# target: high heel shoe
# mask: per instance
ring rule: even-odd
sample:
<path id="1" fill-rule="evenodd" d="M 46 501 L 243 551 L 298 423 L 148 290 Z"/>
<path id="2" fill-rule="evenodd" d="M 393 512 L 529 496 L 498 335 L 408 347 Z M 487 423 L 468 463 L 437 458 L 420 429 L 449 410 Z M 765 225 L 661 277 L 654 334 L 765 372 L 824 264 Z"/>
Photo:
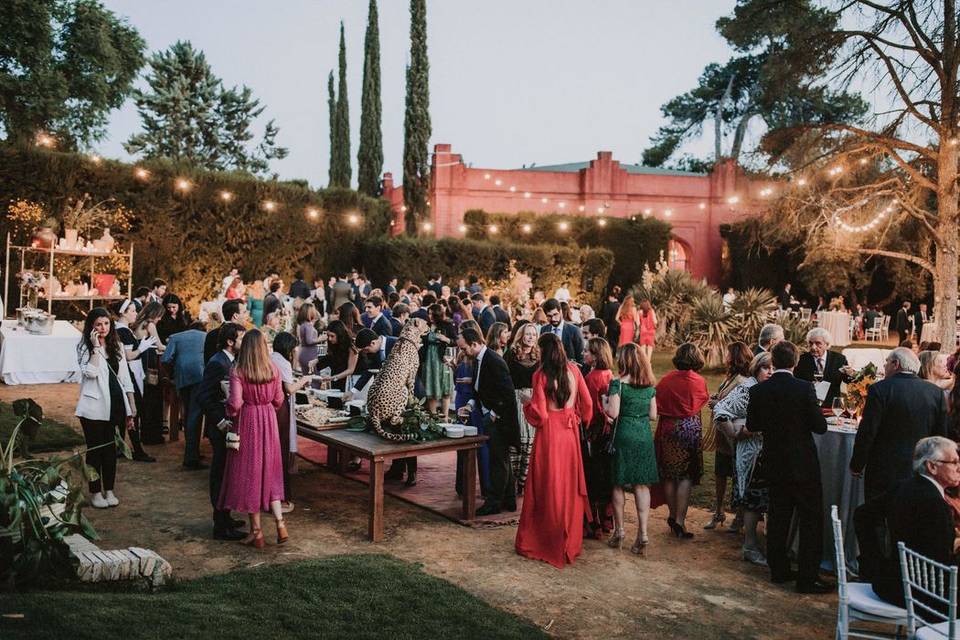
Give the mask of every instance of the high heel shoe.
<path id="1" fill-rule="evenodd" d="M 726 513 L 715 513 L 710 521 L 703 528 L 706 530 L 712 530 L 724 524 L 726 517 Z"/>
<path id="2" fill-rule="evenodd" d="M 686 539 L 692 539 L 694 536 L 694 534 L 687 531 L 684 525 L 675 522 L 674 534 L 677 538 Z"/>
<path id="3" fill-rule="evenodd" d="M 289 539 L 289 535 L 288 535 L 284 520 L 278 520 L 276 525 L 277 529 L 277 545 L 286 543 Z"/>
<path id="4" fill-rule="evenodd" d="M 681 537 L 682 528 L 676 521 L 673 517 L 668 517 L 667 523 L 672 533 L 677 537 Z"/>
<path id="5" fill-rule="evenodd" d="M 265 541 L 261 527 L 251 530 L 250 534 L 241 543 L 247 546 L 252 546 L 258 549 L 263 549 L 265 545 Z"/>
<path id="6" fill-rule="evenodd" d="M 638 537 L 633 545 L 630 550 L 632 554 L 639 555 L 645 555 L 645 547 L 649 544 L 649 539 L 645 537 Z"/>
<path id="7" fill-rule="evenodd" d="M 616 548 L 622 550 L 623 543 L 624 537 L 624 529 L 617 529 L 610 538 L 607 543 L 608 547 L 612 548 Z"/>

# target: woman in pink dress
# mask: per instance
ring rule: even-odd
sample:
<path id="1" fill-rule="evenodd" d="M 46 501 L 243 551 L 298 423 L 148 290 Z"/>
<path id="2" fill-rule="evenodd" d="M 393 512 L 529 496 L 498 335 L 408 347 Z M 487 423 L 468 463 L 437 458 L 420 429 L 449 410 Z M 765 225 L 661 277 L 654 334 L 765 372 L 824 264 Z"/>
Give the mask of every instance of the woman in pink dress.
<path id="1" fill-rule="evenodd" d="M 657 318 L 649 300 L 644 300 L 640 302 L 637 318 L 639 326 L 639 338 L 638 343 L 641 351 L 649 361 L 652 357 L 657 326 Z"/>
<path id="2" fill-rule="evenodd" d="M 627 295 L 624 299 L 617 314 L 616 319 L 619 325 L 619 338 L 617 350 L 625 344 L 633 343 L 636 341 L 638 326 L 637 311 L 634 299 L 631 295 Z"/>
<path id="3" fill-rule="evenodd" d="M 259 330 L 254 329 L 245 333 L 235 365 L 230 372 L 230 388 L 226 406 L 226 414 L 233 424 L 230 430 L 239 435 L 239 449 L 228 449 L 223 482 L 217 508 L 247 513 L 250 521 L 250 532 L 242 543 L 262 549 L 265 543 L 259 513 L 270 510 L 276 521 L 278 545 L 287 542 L 288 536 L 281 510 L 281 502 L 284 498 L 282 462 L 276 410 L 283 404 L 284 398 L 280 372 L 272 361 L 265 337 Z"/>
<path id="4" fill-rule="evenodd" d="M 550 332 L 541 336 L 538 343 L 541 353 L 541 368 L 533 375 L 532 398 L 522 407 L 527 420 L 537 431 L 530 460 L 520 521 L 515 543 L 517 554 L 545 561 L 558 568 L 574 561 L 582 549 L 584 516 L 590 521 L 590 509 L 580 450 L 579 431 L 581 422 L 591 423 L 593 415 L 593 405 L 585 382 L 578 368 L 568 362 L 560 339 Z"/>

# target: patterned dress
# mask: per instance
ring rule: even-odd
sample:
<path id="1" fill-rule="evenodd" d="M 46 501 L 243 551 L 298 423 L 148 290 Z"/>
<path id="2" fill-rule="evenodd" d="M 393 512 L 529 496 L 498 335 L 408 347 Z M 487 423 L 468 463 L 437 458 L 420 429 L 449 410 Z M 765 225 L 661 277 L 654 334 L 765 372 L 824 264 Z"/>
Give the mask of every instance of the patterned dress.
<path id="1" fill-rule="evenodd" d="M 749 511 L 764 513 L 767 509 L 769 500 L 767 484 L 761 473 L 757 473 L 763 442 L 762 434 L 756 432 L 754 436 L 736 441 L 735 460 L 736 480 L 731 501 L 732 507 L 741 507 Z M 737 386 L 725 397 L 714 406 L 714 419 L 725 418 L 733 422 L 737 426 L 745 425 L 749 395 L 749 389 L 758 382 L 752 376 Z"/>
<path id="2" fill-rule="evenodd" d="M 275 377 L 269 382 L 262 384 L 252 384 L 243 379 L 235 368 L 230 371 L 230 390 L 226 405 L 226 412 L 240 438 L 239 450 L 227 450 L 224 479 L 218 503 L 218 509 L 250 513 L 269 511 L 271 501 L 284 500 L 283 470 L 276 409 L 283 405 L 284 399 L 280 373 L 275 364 L 271 363 Z"/>
<path id="3" fill-rule="evenodd" d="M 612 462 L 612 482 L 614 486 L 651 485 L 656 484 L 659 480 L 653 437 L 649 419 L 651 401 L 655 395 L 655 388 L 651 386 L 639 387 L 623 383 L 618 379 L 613 379 L 610 384 L 608 395 L 621 397 L 614 441 L 615 451 Z"/>
<path id="4" fill-rule="evenodd" d="M 701 447 L 702 431 L 700 412 L 709 399 L 705 380 L 697 372 L 674 370 L 664 375 L 656 386 L 659 420 L 655 436 L 655 447 L 660 479 L 680 480 L 687 479 L 697 485 L 703 473 L 703 459 Z M 657 495 L 651 504 L 659 504 Z"/>

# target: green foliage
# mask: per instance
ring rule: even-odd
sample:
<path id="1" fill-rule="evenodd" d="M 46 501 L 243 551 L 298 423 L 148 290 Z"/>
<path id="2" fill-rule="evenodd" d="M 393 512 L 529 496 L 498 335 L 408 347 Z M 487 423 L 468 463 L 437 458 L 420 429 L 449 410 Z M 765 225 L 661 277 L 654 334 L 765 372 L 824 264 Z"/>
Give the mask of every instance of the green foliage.
<path id="1" fill-rule="evenodd" d="M 142 132 L 132 135 L 123 146 L 130 154 L 140 154 L 147 159 L 166 158 L 200 169 L 217 170 L 235 170 L 253 173 L 265 173 L 269 167 L 269 160 L 287 156 L 287 149 L 275 145 L 278 129 L 272 120 L 267 123 L 262 140 L 253 148 L 248 147 L 255 136 L 251 130 L 254 121 L 265 109 L 246 86 L 225 89 L 221 80 L 215 76 L 202 51 L 195 50 L 190 43 L 178 41 L 167 50 L 155 53 L 149 60 L 151 70 L 145 78 L 150 90 L 134 90 L 133 95 L 142 123 Z"/>
<path id="2" fill-rule="evenodd" d="M 441 273 L 450 283 L 473 274 L 489 280 L 499 280 L 509 277 L 511 259 L 517 271 L 525 273 L 532 278 L 534 288 L 552 292 L 564 281 L 572 283 L 572 292 L 577 299 L 599 308 L 601 290 L 609 275 L 613 265 L 613 255 L 606 249 L 583 249 L 557 245 L 496 243 L 447 238 L 438 240 L 403 237 L 395 238 L 375 238 L 361 242 L 357 260 L 374 283 L 385 282 L 392 277 L 424 283 L 432 273 Z"/>
<path id="3" fill-rule="evenodd" d="M 810 39 L 810 34 L 829 31 L 837 20 L 835 13 L 815 7 L 807 0 L 796 2 L 771 2 L 767 0 L 739 0 L 733 16 L 721 18 L 717 23 L 718 30 L 740 54 L 723 63 L 711 63 L 706 66 L 695 88 L 670 100 L 660 109 L 668 122 L 653 135 L 650 147 L 643 152 L 643 163 L 654 166 L 664 165 L 685 142 L 701 134 L 704 122 L 715 122 L 719 113 L 720 129 L 716 135 L 733 133 L 730 150 L 724 153 L 720 140 L 716 141 L 717 154 L 739 159 L 751 119 L 760 118 L 770 131 L 811 123 L 856 122 L 868 112 L 868 106 L 857 94 L 832 90 L 817 82 L 835 55 L 835 49 L 825 40 Z M 769 143 L 761 142 L 761 149 L 778 158 L 790 144 L 783 138 L 775 136 Z"/>
<path id="4" fill-rule="evenodd" d="M 686 334 L 684 340 L 696 344 L 703 354 L 706 366 L 711 368 L 722 366 L 727 346 L 735 335 L 734 328 L 737 318 L 724 304 L 718 292 L 711 291 L 704 295 L 696 297 L 691 304 L 689 320 L 686 325 L 680 327 L 680 335 Z"/>
<path id="5" fill-rule="evenodd" d="M 31 584 L 41 577 L 67 577 L 72 573 L 68 547 L 63 538 L 77 533 L 94 540 L 97 534 L 82 513 L 83 497 L 82 482 L 75 482 L 71 489 L 68 480 L 79 478 L 96 479 L 96 473 L 83 462 L 83 451 L 47 460 L 29 459 L 26 455 L 19 461 L 14 458 L 16 448 L 26 453 L 27 443 L 35 438 L 43 418 L 42 410 L 31 398 L 14 401 L 14 410 L 20 420 L 5 443 L 0 444 L 0 587 L 11 587 Z M 63 504 L 63 510 L 58 516 L 51 510 L 51 506 Z"/>
<path id="6" fill-rule="evenodd" d="M 605 218 L 605 226 L 600 226 L 595 219 L 588 217 L 538 214 L 531 212 L 522 212 L 514 214 L 502 214 L 488 213 L 482 210 L 470 210 L 465 213 L 464 218 L 468 238 L 477 239 L 509 238 L 517 241 L 529 238 L 531 242 L 554 244 L 573 244 L 585 248 L 604 248 L 613 252 L 614 262 L 608 285 L 619 285 L 626 289 L 640 282 L 643 274 L 644 266 L 655 264 L 661 252 L 665 251 L 670 237 L 670 224 L 654 219 L 635 216 L 629 219 L 617 218 Z M 497 236 L 490 236 L 488 229 L 489 224 L 495 224 L 498 228 Z M 559 225 L 562 221 L 568 225 L 566 231 L 561 231 Z M 530 233 L 524 232 L 524 225 L 530 225 Z"/>
<path id="7" fill-rule="evenodd" d="M 339 160 L 338 143 L 339 139 L 338 134 L 335 81 L 333 70 L 328 73 L 328 107 L 329 129 L 329 145 L 330 149 L 328 175 L 328 186 L 333 187 L 337 187 L 339 176 L 338 158 Z"/>
<path id="8" fill-rule="evenodd" d="M 341 21 L 340 28 L 339 55 L 339 81 L 333 123 L 334 128 L 333 137 L 332 158 L 330 186 L 349 188 L 352 177 L 352 172 L 350 152 L 350 140 L 349 111 L 347 91 L 347 68 L 344 26 Z"/>
<path id="9" fill-rule="evenodd" d="M 303 268 L 307 278 L 350 267 L 357 241 L 386 234 L 392 220 L 388 203 L 344 189 L 313 191 L 299 184 L 258 180 L 246 174 L 180 170 L 168 160 L 142 163 L 151 173 L 149 181 L 137 180 L 130 165 L 106 160 L 96 165 L 84 156 L 26 148 L 0 147 L 0 202 L 20 197 L 45 204 L 49 210 L 59 211 L 67 197 L 88 192 L 95 202 L 112 196 L 133 215 L 131 230 L 115 234 L 121 246 L 134 242 L 134 282 L 143 284 L 158 276 L 168 280 L 171 289 L 181 295 L 190 306 L 213 297 L 219 289 L 224 270 L 236 265 L 249 280 L 275 269 L 287 280 L 296 268 Z M 172 189 L 173 180 L 181 175 L 189 179 L 193 186 L 186 194 Z M 279 204 L 271 213 L 262 206 L 267 199 Z M 317 220 L 304 214 L 309 206 L 319 211 Z M 219 198 L 222 190 L 234 195 L 228 203 Z M 358 215 L 359 224 L 350 224 L 348 214 Z M 0 232 L 7 230 L 7 220 L 2 220 Z"/>
<path id="10" fill-rule="evenodd" d="M 143 62 L 144 41 L 135 29 L 94 0 L 4 0 L 0 5 L 0 126 L 9 141 L 30 142 L 38 131 L 45 131 L 55 136 L 59 147 L 66 149 L 87 145 L 104 137 L 108 112 L 122 105 Z"/>
<path id="11" fill-rule="evenodd" d="M 748 288 L 737 293 L 736 297 L 730 307 L 730 311 L 732 315 L 732 329 L 733 333 L 748 344 L 753 343 L 763 327 L 769 320 L 778 308 L 778 303 L 773 293 L 766 289 Z"/>
<path id="12" fill-rule="evenodd" d="M 426 202 L 429 183 L 429 142 L 432 131 L 429 107 L 429 62 L 427 51 L 426 0 L 410 0 L 411 23 L 410 30 L 411 47 L 409 63 L 406 70 L 406 90 L 404 128 L 403 171 L 403 189 L 404 203 L 407 208 L 405 220 L 406 232 L 411 235 L 417 235 L 417 222 L 427 215 L 428 206 Z"/>
<path id="13" fill-rule="evenodd" d="M 383 155 L 381 121 L 382 112 L 381 95 L 380 53 L 377 0 L 369 0 L 368 21 L 364 44 L 365 48 L 361 108 L 360 137 L 358 155 L 358 191 L 372 197 L 377 197 L 381 194 L 380 184 L 383 165 Z"/>

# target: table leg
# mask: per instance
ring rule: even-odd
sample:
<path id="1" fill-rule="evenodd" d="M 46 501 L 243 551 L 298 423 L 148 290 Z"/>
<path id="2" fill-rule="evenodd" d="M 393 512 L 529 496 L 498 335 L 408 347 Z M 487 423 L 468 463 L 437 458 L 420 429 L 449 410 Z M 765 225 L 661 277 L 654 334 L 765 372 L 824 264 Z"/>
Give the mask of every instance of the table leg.
<path id="1" fill-rule="evenodd" d="M 462 514 L 465 520 L 473 520 L 476 515 L 477 465 L 477 449 L 473 448 L 466 451 L 466 458 L 464 462 L 464 489 L 462 499 Z"/>
<path id="2" fill-rule="evenodd" d="M 383 539 L 383 509 L 384 487 L 384 462 L 382 458 L 372 458 L 370 461 L 369 494 L 369 519 L 368 536 L 371 541 L 378 542 Z"/>
<path id="3" fill-rule="evenodd" d="M 327 467 L 335 471 L 338 469 L 338 456 L 339 452 L 337 448 L 333 446 L 328 444 L 326 445 L 327 449 Z"/>

